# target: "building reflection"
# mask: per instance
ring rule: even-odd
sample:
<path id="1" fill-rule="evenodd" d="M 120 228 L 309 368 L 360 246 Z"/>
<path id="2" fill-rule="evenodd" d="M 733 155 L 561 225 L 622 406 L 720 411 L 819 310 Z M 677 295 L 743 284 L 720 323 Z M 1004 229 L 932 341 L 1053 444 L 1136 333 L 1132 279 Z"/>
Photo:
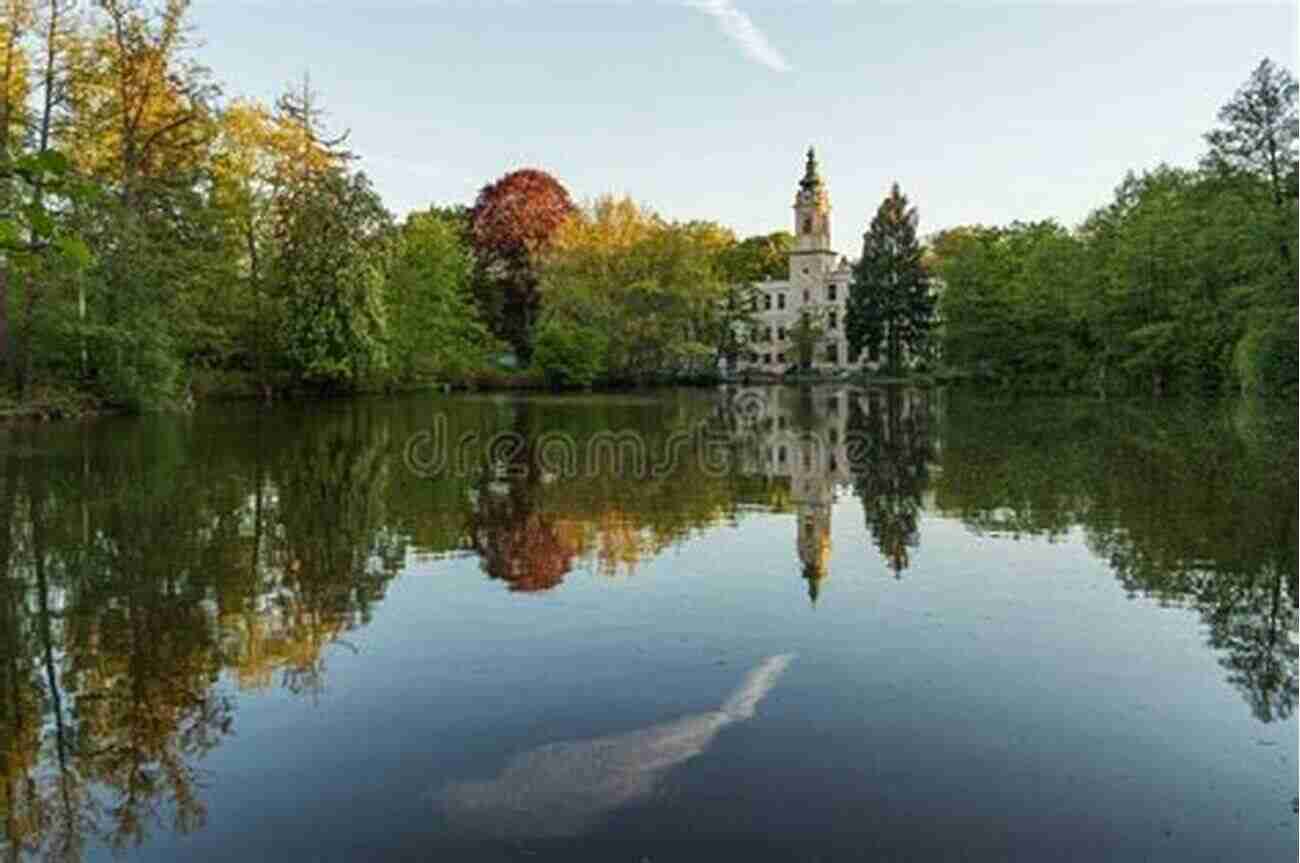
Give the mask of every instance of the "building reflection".
<path id="1" fill-rule="evenodd" d="M 954 519 L 971 534 L 1058 539 L 1074 534 L 1130 596 L 1188 609 L 1205 623 L 1205 646 L 1259 723 L 1284 722 L 1297 706 L 1296 415 L 1243 404 L 1230 410 L 1089 404 L 1064 400 L 1015 402 L 913 391 L 829 386 L 727 391 L 725 401 L 698 390 L 636 402 L 613 399 L 520 406 L 523 400 L 448 400 L 453 433 L 513 430 L 528 440 L 558 429 L 583 442 L 605 429 L 637 428 L 652 453 L 668 451 L 676 433 L 707 426 L 727 441 L 736 470 L 706 471 L 692 441 L 673 470 L 654 475 L 512 475 L 506 455 L 472 473 L 423 478 L 405 468 L 400 444 L 429 423 L 426 402 L 359 402 L 338 410 L 280 411 L 251 419 L 154 417 L 137 422 L 0 428 L 0 847 L 9 859 L 78 859 L 88 847 L 132 848 L 156 833 L 198 831 L 208 817 L 202 780 L 207 756 L 236 736 L 240 701 L 273 686 L 293 697 L 314 698 L 329 684 L 329 659 L 371 616 L 412 560 L 473 556 L 479 564 L 454 571 L 520 592 L 559 589 L 577 566 L 589 566 L 591 577 L 631 577 L 641 563 L 687 541 L 728 542 L 708 532 L 760 511 L 785 519 L 792 547 L 781 569 L 793 600 L 828 598 L 834 518 L 861 512 L 869 548 L 838 549 L 840 558 L 901 575 L 915 565 L 923 513 Z"/>
<path id="2" fill-rule="evenodd" d="M 890 571 L 897 577 L 910 565 L 910 552 L 919 542 L 918 522 L 927 494 L 931 463 L 938 451 L 931 438 L 933 404 L 930 392 L 911 389 L 865 389 L 858 387 L 825 385 L 801 388 L 775 387 L 737 388 L 730 393 L 731 403 L 753 408 L 748 430 L 756 442 L 742 468 L 788 484 L 796 525 L 795 546 L 800 569 L 811 601 L 815 603 L 830 572 L 832 511 L 840 493 L 850 493 L 860 499 L 870 534 Z"/>

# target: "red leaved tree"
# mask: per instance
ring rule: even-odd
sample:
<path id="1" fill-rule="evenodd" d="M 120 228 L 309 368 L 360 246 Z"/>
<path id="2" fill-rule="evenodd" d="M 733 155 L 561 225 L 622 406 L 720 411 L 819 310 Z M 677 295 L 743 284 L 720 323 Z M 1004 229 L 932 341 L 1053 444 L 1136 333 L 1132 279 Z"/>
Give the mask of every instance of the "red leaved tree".
<path id="1" fill-rule="evenodd" d="M 522 169 L 510 173 L 482 188 L 470 213 L 471 235 L 478 261 L 478 295 L 485 317 L 497 336 L 511 344 L 522 362 L 530 358 L 530 334 L 539 304 L 536 260 L 558 228 L 573 211 L 574 207 L 566 189 L 548 173 L 535 169 Z"/>

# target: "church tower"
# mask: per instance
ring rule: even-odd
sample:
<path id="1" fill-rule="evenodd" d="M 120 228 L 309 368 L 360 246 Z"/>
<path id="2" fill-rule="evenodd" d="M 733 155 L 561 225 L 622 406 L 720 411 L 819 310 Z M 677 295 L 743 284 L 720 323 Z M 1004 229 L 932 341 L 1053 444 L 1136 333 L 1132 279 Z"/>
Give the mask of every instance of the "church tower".
<path id="1" fill-rule="evenodd" d="M 804 175 L 800 181 L 794 204 L 795 224 L 795 241 L 790 260 L 790 279 L 793 286 L 802 283 L 817 283 L 834 268 L 838 258 L 831 247 L 829 197 L 824 183 L 820 175 L 814 149 L 809 147 Z"/>

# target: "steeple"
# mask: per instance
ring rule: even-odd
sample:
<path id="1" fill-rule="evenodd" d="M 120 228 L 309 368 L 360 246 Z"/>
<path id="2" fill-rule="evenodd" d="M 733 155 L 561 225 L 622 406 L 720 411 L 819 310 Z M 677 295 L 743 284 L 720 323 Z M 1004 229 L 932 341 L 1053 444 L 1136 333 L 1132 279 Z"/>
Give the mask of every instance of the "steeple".
<path id="1" fill-rule="evenodd" d="M 794 204 L 795 216 L 795 251 L 799 253 L 830 253 L 829 197 L 824 183 L 820 175 L 814 147 L 809 146 L 804 174 L 800 181 Z M 833 256 L 831 262 L 822 268 L 829 270 L 833 265 Z"/>
<path id="2" fill-rule="evenodd" d="M 807 152 L 807 158 L 804 176 L 800 182 L 801 189 L 809 191 L 815 191 L 820 189 L 822 185 L 822 181 L 819 173 L 814 148 L 810 146 Z"/>

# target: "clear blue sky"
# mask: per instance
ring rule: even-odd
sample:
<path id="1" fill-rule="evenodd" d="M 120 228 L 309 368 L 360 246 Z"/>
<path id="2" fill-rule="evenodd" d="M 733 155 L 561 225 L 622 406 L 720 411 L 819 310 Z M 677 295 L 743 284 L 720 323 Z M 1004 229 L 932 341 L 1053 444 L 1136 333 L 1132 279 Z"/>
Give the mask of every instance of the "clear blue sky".
<path id="1" fill-rule="evenodd" d="M 399 214 L 432 203 L 470 202 L 480 186 L 514 168 L 533 165 L 554 173 L 579 201 L 607 192 L 628 193 L 672 219 L 717 219 L 742 235 L 790 227 L 790 207 L 807 145 L 817 146 L 834 207 L 835 246 L 856 254 L 864 224 L 893 180 L 919 205 L 924 233 L 954 224 L 1054 217 L 1070 225 L 1107 200 L 1126 169 L 1194 162 L 1217 109 L 1265 55 L 1296 69 L 1297 15 L 1294 3 L 1263 5 L 1057 3 L 1041 6 L 718 0 L 565 3 L 552 0 L 484 0 L 377 2 L 334 0 L 197 0 L 195 13 L 205 61 L 229 94 L 269 98 L 308 69 L 336 125 L 352 129 L 351 144 L 391 209 Z"/>

